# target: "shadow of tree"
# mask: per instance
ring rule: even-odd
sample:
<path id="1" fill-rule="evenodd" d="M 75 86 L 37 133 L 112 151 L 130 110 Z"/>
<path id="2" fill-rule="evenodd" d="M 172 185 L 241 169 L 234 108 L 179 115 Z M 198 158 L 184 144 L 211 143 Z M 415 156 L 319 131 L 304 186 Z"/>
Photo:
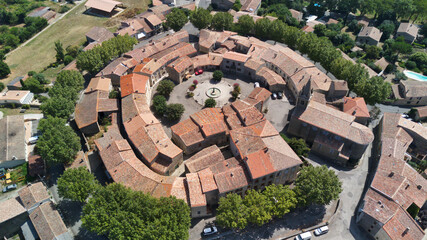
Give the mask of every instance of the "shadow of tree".
<path id="1" fill-rule="evenodd" d="M 95 233 L 92 232 L 88 230 L 82 226 L 79 229 L 79 233 L 75 236 L 74 237 L 75 240 L 107 240 L 109 239 L 105 236 L 100 236 Z"/>
<path id="2" fill-rule="evenodd" d="M 57 208 L 63 216 L 65 225 L 68 227 L 70 227 L 74 225 L 80 220 L 82 212 L 82 207 L 81 203 L 75 201 L 71 201 L 66 199 L 63 200 L 58 203 Z"/>

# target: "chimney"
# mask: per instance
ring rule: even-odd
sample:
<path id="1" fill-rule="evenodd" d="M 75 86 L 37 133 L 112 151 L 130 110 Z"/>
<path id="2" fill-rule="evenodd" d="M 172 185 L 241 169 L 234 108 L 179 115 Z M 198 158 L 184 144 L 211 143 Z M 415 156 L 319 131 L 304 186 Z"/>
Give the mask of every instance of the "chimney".
<path id="1" fill-rule="evenodd" d="M 233 177 L 235 175 L 232 173 L 230 173 L 230 176 Z"/>
<path id="2" fill-rule="evenodd" d="M 392 171 L 389 175 L 389 177 L 393 177 L 394 176 L 394 172 Z"/>
<path id="3" fill-rule="evenodd" d="M 422 188 L 421 184 L 420 186 L 419 184 L 417 187 L 418 190 L 421 190 Z"/>
<path id="4" fill-rule="evenodd" d="M 268 152 L 268 147 L 266 147 L 262 150 L 266 153 Z"/>
<path id="5" fill-rule="evenodd" d="M 403 233 L 403 235 L 407 234 L 409 232 L 410 228 L 411 227 L 407 227 Z"/>
<path id="6" fill-rule="evenodd" d="M 410 184 L 407 184 L 406 188 L 405 186 L 405 190 L 409 188 L 410 186 Z"/>

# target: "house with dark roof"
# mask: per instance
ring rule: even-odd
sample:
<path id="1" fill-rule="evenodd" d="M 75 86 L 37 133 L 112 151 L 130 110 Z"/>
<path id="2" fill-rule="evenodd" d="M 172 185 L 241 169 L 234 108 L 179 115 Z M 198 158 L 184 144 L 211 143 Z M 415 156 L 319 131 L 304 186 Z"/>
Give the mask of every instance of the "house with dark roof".
<path id="1" fill-rule="evenodd" d="M 16 77 L 11 81 L 7 84 L 7 89 L 10 90 L 20 90 L 22 87 L 21 80 L 24 81 L 24 77 L 20 76 Z"/>
<path id="2" fill-rule="evenodd" d="M 375 45 L 376 47 L 380 41 L 381 37 L 383 33 L 378 29 L 375 27 L 364 27 L 359 33 L 357 37 L 357 42 L 361 43 L 362 44 Z"/>
<path id="3" fill-rule="evenodd" d="M 407 81 L 402 81 L 398 84 L 392 85 L 392 99 L 394 105 L 413 106 L 422 106 L 427 105 L 427 82 L 410 80 L 405 80 Z"/>
<path id="4" fill-rule="evenodd" d="M 24 115 L 10 115 L 12 116 L 7 116 L 0 120 L 0 168 L 12 168 L 20 165 L 25 163 L 26 159 L 26 147 L 25 136 Z"/>
<path id="5" fill-rule="evenodd" d="M 20 230 L 20 228 L 28 219 L 28 213 L 20 201 L 19 197 L 14 197 L 7 200 L 0 202 L 0 236 L 8 237 L 11 235 L 13 235 Z"/>
<path id="6" fill-rule="evenodd" d="M 419 29 L 418 26 L 412 23 L 401 23 L 398 28 L 395 36 L 396 38 L 402 36 L 405 40 L 407 42 L 412 44 L 416 39 L 417 38 Z"/>
<path id="7" fill-rule="evenodd" d="M 414 120 L 417 121 L 426 121 L 427 119 L 427 106 L 422 106 L 424 107 L 416 107 L 415 110 L 415 116 Z"/>
<path id="8" fill-rule="evenodd" d="M 92 43 L 95 42 L 99 44 L 114 37 L 114 34 L 105 28 L 101 27 L 95 26 L 88 32 L 85 34 L 88 43 Z"/>

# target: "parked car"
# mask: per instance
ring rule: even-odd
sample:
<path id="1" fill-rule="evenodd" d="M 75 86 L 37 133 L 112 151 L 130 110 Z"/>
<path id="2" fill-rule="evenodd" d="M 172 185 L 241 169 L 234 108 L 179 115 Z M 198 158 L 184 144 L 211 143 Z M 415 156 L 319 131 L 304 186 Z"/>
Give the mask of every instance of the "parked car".
<path id="1" fill-rule="evenodd" d="M 325 226 L 315 229 L 314 234 L 315 236 L 319 236 L 327 233 L 329 230 L 328 226 Z"/>
<path id="2" fill-rule="evenodd" d="M 278 99 L 282 99 L 283 97 L 283 96 L 282 92 L 277 92 Z"/>
<path id="3" fill-rule="evenodd" d="M 12 185 L 7 185 L 9 186 L 4 187 L 2 191 L 3 191 L 3 193 L 13 190 L 17 188 L 17 185 L 15 184 L 10 184 Z"/>
<path id="4" fill-rule="evenodd" d="M 213 234 L 218 233 L 218 231 L 216 227 L 214 226 L 211 226 L 204 228 L 203 233 L 204 236 L 212 235 Z"/>
<path id="5" fill-rule="evenodd" d="M 273 100 L 277 99 L 277 97 L 276 93 L 273 93 L 271 96 L 271 97 Z"/>
<path id="6" fill-rule="evenodd" d="M 201 70 L 198 70 L 199 75 L 203 73 L 204 72 L 203 69 L 199 69 Z"/>
<path id="7" fill-rule="evenodd" d="M 255 82 L 254 85 L 255 89 L 257 87 L 261 87 L 260 86 L 259 82 Z"/>
<path id="8" fill-rule="evenodd" d="M 30 137 L 28 141 L 28 144 L 35 144 L 38 140 L 39 137 L 36 135 L 37 136 Z"/>
<path id="9" fill-rule="evenodd" d="M 310 232 L 305 232 L 303 233 L 302 233 L 296 236 L 295 239 L 296 240 L 309 240 L 313 237 L 312 236 Z"/>

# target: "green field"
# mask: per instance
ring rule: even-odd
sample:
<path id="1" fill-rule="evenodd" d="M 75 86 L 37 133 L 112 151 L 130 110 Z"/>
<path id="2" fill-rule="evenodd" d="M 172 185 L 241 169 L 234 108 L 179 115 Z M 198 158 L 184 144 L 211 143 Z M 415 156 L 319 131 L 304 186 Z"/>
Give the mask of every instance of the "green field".
<path id="1" fill-rule="evenodd" d="M 114 28 L 119 22 L 120 16 L 116 17 L 112 19 L 108 18 L 89 15 L 82 13 L 87 9 L 85 9 L 84 3 L 74 9 L 65 16 L 26 45 L 8 55 L 5 62 L 8 64 L 12 72 L 7 79 L 1 80 L 6 83 L 8 82 L 17 76 L 21 76 L 32 70 L 35 71 L 41 71 L 50 64 L 55 62 L 55 57 L 54 42 L 60 40 L 65 48 L 70 45 L 82 45 L 85 41 L 85 33 L 95 26 L 108 26 L 108 28 Z M 123 0 L 124 5 L 128 7 L 127 11 L 135 7 L 146 9 L 149 0 Z M 55 75 L 55 71 L 50 73 L 51 75 Z M 61 69 L 55 69 L 58 71 Z"/>

